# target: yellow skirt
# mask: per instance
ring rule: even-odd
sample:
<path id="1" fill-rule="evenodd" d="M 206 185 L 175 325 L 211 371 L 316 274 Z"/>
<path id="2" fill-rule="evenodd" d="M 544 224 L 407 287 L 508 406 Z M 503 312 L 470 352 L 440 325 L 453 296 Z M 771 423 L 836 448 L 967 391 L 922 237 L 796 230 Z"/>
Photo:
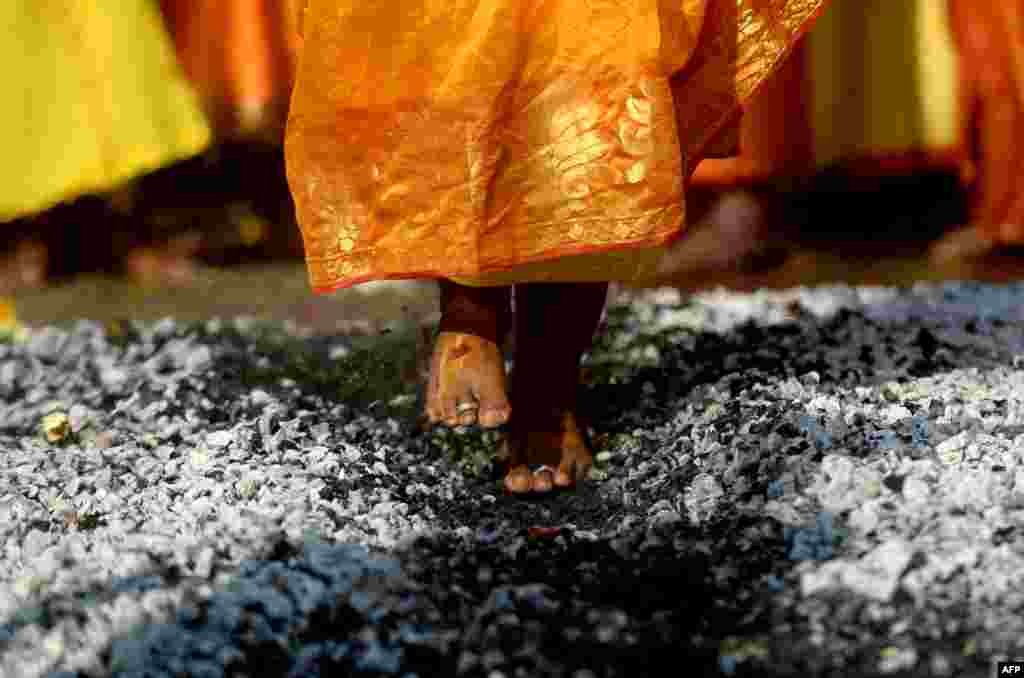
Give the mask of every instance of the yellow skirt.
<path id="1" fill-rule="evenodd" d="M 825 0 L 690 0 L 626 3 L 609 0 L 415 0 L 399 3 L 307 0 L 301 22 L 302 40 L 286 138 L 286 159 L 313 288 L 322 292 L 375 279 L 437 277 L 484 285 L 543 280 L 638 280 L 651 276 L 660 248 L 678 236 L 684 226 L 684 185 L 697 160 L 715 150 L 726 150 L 742 104 L 781 62 L 822 7 Z"/>
<path id="2" fill-rule="evenodd" d="M 813 124 L 817 164 L 824 165 L 847 158 L 904 156 L 911 152 L 947 156 L 957 144 L 957 71 L 956 56 L 948 23 L 948 0 L 834 0 L 811 32 L 808 71 L 812 78 Z"/>
<path id="3" fill-rule="evenodd" d="M 0 170 L 0 222 L 38 212 L 79 195 L 111 189 L 129 179 L 204 150 L 211 135 L 195 96 L 179 71 L 156 4 L 150 0 L 35 1 L 19 0 L 0 3 L 0 23 L 6 30 L 0 45 L 0 63 L 4 64 L 5 101 L 0 108 L 0 142 L 7 156 Z"/>

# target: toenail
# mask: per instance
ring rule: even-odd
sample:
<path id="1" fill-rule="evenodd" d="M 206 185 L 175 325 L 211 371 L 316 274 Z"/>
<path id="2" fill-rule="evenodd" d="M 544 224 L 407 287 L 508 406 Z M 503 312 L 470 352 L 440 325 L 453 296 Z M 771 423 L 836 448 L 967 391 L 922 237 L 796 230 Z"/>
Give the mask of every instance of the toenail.
<path id="1" fill-rule="evenodd" d="M 498 424 L 503 423 L 508 420 L 508 415 L 507 411 L 501 410 L 482 410 L 479 415 L 480 420 L 489 424 Z"/>
<path id="2" fill-rule="evenodd" d="M 456 408 L 456 413 L 461 414 L 469 411 L 473 411 L 479 409 L 479 405 L 477 403 L 469 402 L 458 404 Z"/>
<path id="3" fill-rule="evenodd" d="M 511 492 L 517 494 L 523 494 L 529 491 L 531 487 L 531 479 L 528 471 L 522 470 L 514 470 L 507 475 L 505 479 L 505 487 Z"/>
<path id="4" fill-rule="evenodd" d="M 452 349 L 448 357 L 453 360 L 460 358 L 471 352 L 471 350 L 468 346 L 463 345 L 457 346 Z"/>
<path id="5" fill-rule="evenodd" d="M 531 481 L 532 489 L 542 493 L 552 491 L 554 480 L 554 474 L 550 467 L 543 466 L 533 472 Z"/>

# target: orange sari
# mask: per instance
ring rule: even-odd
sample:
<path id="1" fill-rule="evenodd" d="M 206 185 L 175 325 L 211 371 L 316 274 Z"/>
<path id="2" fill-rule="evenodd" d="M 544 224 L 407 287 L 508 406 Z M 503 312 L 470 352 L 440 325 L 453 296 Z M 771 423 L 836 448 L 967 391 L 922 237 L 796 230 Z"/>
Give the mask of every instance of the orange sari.
<path id="1" fill-rule="evenodd" d="M 652 274 L 658 253 L 681 233 L 685 220 L 685 186 L 700 158 L 733 150 L 740 108 L 785 59 L 826 0 L 684 0 L 626 3 L 603 0 L 414 0 L 384 4 L 336 0 L 307 0 L 301 20 L 302 44 L 286 137 L 286 160 L 313 288 L 320 293 L 374 279 L 444 277 L 476 285 L 534 281 L 638 280 Z"/>
<path id="2" fill-rule="evenodd" d="M 302 0 L 160 0 L 161 7 L 185 72 L 201 96 L 217 130 L 224 136 L 257 133 L 280 133 L 285 121 L 294 72 L 296 52 L 296 28 L 293 23 L 298 14 L 295 6 Z"/>

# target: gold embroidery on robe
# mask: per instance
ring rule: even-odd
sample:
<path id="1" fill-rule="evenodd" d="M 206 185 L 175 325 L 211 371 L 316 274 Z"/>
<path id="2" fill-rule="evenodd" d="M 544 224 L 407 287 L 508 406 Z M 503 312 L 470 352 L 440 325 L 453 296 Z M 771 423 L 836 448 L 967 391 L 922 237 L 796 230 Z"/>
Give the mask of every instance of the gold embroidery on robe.
<path id="1" fill-rule="evenodd" d="M 688 174 L 705 149 L 784 57 L 825 0 L 422 0 L 392 4 L 307 0 L 302 21 L 302 44 L 286 139 L 288 173 L 303 234 L 312 286 L 319 292 L 381 278 L 446 277 L 486 285 L 531 280 L 637 279 L 650 270 L 650 253 L 675 238 L 684 226 L 684 189 Z"/>

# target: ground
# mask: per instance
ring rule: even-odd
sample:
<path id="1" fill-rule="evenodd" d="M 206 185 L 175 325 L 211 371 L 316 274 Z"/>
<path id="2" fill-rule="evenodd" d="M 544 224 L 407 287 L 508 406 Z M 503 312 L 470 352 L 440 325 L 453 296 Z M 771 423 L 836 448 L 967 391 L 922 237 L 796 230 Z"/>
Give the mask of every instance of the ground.
<path id="1" fill-rule="evenodd" d="M 990 675 L 994 658 L 1021 655 L 1024 494 L 1024 287 L 951 284 L 900 289 L 837 286 L 775 292 L 682 294 L 674 290 L 618 291 L 587 366 L 582 400 L 593 416 L 598 466 L 582 490 L 528 503 L 503 497 L 489 455 L 490 436 L 479 431 L 423 432 L 416 428 L 418 322 L 432 322 L 429 289 L 386 285 L 393 302 L 373 326 L 354 324 L 368 297 L 313 302 L 321 331 L 309 335 L 254 321 L 81 322 L 20 333 L 0 346 L 0 675 L 44 676 L 58 669 L 85 675 L 381 675 L 636 676 L 684 653 L 691 668 L 702 675 Z M 219 314 L 234 315 L 258 278 L 250 274 L 218 283 Z M 299 308 L 286 301 L 302 287 L 268 279 L 260 304 Z M 134 308 L 154 320 L 166 314 L 151 293 Z M 73 294 L 57 319 L 70 321 L 86 304 Z M 18 315 L 28 319 L 33 307 L 21 300 Z"/>

